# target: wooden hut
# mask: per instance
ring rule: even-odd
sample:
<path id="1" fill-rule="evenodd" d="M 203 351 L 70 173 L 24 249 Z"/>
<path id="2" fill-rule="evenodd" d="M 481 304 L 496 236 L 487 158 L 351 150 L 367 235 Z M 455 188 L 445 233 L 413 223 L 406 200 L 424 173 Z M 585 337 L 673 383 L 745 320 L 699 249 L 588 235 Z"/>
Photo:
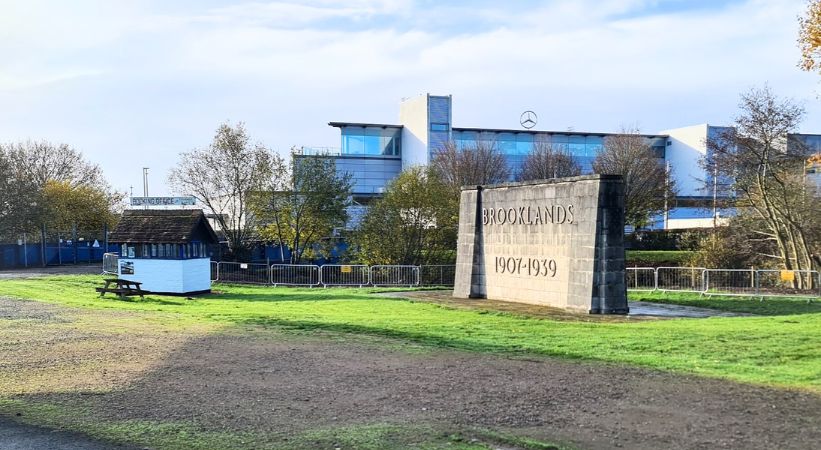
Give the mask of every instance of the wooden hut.
<path id="1" fill-rule="evenodd" d="M 209 245 L 218 243 L 218 238 L 201 210 L 197 209 L 155 210 L 126 210 L 114 231 L 109 236 L 109 242 L 119 244 L 118 278 L 142 283 L 142 289 L 153 293 L 188 294 L 210 292 L 210 264 Z"/>

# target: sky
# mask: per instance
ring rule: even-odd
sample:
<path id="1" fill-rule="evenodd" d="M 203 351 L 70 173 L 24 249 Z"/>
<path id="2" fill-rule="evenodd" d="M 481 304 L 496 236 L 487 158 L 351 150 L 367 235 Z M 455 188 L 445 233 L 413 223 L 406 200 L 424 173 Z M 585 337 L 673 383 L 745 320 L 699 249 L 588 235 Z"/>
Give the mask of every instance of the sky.
<path id="1" fill-rule="evenodd" d="M 821 133 L 821 76 L 798 70 L 797 17 L 806 9 L 804 0 L 667 0 L 449 1 L 416 0 L 276 1 L 163 0 L 75 1 L 0 0 L 0 143 L 34 139 L 68 143 L 101 167 L 113 188 L 142 194 L 142 167 L 149 167 L 149 195 L 168 195 L 167 175 L 184 151 L 208 146 L 221 122 L 244 122 L 251 139 L 286 155 L 292 146 L 339 147 L 339 130 L 326 125 L 331 121 L 397 123 L 400 99 L 424 93 L 452 95 L 454 127 L 519 128 L 519 113 L 533 109 L 540 117 L 536 129 L 610 132 L 634 125 L 646 133 L 701 123 L 730 124 L 737 113 L 739 93 L 768 84 L 776 94 L 804 104 L 807 113 L 800 132 Z"/>

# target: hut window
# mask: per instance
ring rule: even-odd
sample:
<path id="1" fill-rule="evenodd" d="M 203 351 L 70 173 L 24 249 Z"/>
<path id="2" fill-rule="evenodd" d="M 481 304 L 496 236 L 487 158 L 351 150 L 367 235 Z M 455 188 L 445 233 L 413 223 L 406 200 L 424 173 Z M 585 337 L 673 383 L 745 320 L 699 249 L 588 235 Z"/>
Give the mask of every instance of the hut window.
<path id="1" fill-rule="evenodd" d="M 126 244 L 122 244 L 121 247 L 121 255 L 124 257 L 126 257 L 128 253 L 127 252 L 127 246 Z"/>
<path id="2" fill-rule="evenodd" d="M 156 258 L 157 256 L 157 245 L 155 244 L 151 244 L 151 256 L 152 258 Z"/>
<path id="3" fill-rule="evenodd" d="M 139 256 L 147 258 L 150 257 L 150 248 L 148 244 L 143 244 L 142 247 L 141 255 Z"/>

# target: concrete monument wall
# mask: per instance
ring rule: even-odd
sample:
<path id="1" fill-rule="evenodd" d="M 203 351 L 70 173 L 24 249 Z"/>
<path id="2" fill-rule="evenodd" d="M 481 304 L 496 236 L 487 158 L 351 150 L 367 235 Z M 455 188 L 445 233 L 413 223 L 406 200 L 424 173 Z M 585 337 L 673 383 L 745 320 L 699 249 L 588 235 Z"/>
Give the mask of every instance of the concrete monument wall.
<path id="1" fill-rule="evenodd" d="M 624 314 L 628 312 L 624 274 L 624 202 L 622 177 L 610 175 L 593 175 L 540 181 L 463 188 L 461 196 L 456 274 L 454 297 L 487 298 L 559 307 L 599 314 Z"/>

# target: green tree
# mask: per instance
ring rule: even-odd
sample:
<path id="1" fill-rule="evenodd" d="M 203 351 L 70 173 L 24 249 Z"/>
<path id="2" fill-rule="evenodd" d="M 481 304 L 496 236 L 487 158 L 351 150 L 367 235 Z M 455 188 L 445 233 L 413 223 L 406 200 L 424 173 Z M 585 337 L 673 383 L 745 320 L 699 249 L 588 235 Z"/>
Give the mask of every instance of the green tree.
<path id="1" fill-rule="evenodd" d="M 117 220 L 117 216 L 110 206 L 115 200 L 111 198 L 109 193 L 95 186 L 80 185 L 75 187 L 68 181 L 47 181 L 43 189 L 42 194 L 44 213 L 44 223 L 47 228 L 66 231 L 75 226 L 81 231 L 95 231 L 102 230 L 105 226 L 113 227 Z"/>
<path id="2" fill-rule="evenodd" d="M 253 212 L 264 225 L 260 230 L 260 235 L 264 240 L 288 247 L 291 251 L 290 263 L 298 263 L 307 257 L 313 257 L 316 252 L 327 255 L 328 249 L 319 245 L 332 235 L 335 231 L 344 227 L 348 219 L 347 207 L 351 204 L 350 198 L 352 185 L 350 174 L 337 174 L 335 163 L 332 158 L 318 156 L 292 157 L 292 162 L 285 176 L 278 178 L 282 182 L 270 184 L 268 189 L 259 193 L 253 201 Z"/>
<path id="3" fill-rule="evenodd" d="M 251 197 L 256 193 L 264 190 L 282 170 L 283 164 L 282 158 L 261 144 L 252 144 L 243 123 L 239 122 L 235 127 L 225 122 L 219 126 L 211 144 L 207 148 L 197 149 L 181 153 L 177 165 L 169 174 L 169 183 L 176 192 L 183 195 L 193 195 L 213 214 L 219 229 L 225 234 L 231 252 L 236 259 L 246 258 L 257 229 L 256 220 L 250 209 Z"/>
<path id="4" fill-rule="evenodd" d="M 354 242 L 360 253 L 360 258 L 367 264 L 411 264 L 415 265 L 452 262 L 455 248 L 458 222 L 458 197 L 452 196 L 452 188 L 437 175 L 434 170 L 422 167 L 413 167 L 404 171 L 395 179 L 388 184 L 383 197 L 371 203 L 355 234 Z"/>

